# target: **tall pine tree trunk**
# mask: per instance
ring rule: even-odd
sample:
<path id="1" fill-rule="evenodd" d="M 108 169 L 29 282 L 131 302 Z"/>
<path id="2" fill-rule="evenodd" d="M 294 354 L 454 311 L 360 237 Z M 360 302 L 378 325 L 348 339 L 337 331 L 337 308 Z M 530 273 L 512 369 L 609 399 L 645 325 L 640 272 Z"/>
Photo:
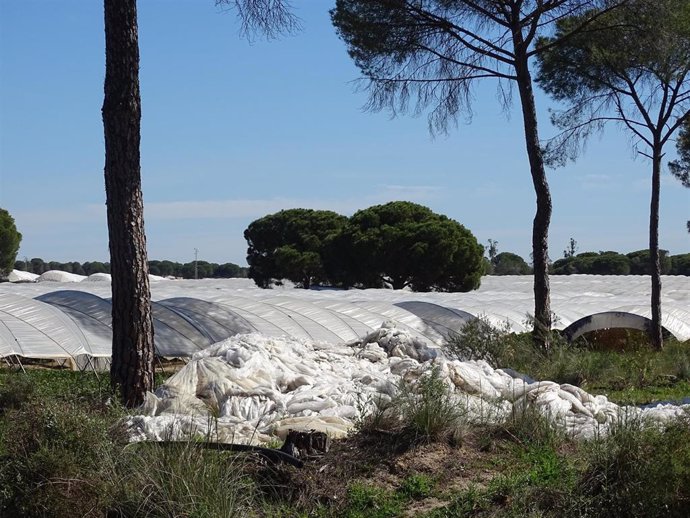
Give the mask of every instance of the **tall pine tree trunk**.
<path id="1" fill-rule="evenodd" d="M 651 328 L 649 332 L 652 345 L 658 350 L 663 349 L 663 342 L 661 322 L 661 275 L 658 230 L 659 222 L 660 178 L 661 169 L 662 151 L 658 136 L 655 136 L 652 157 L 653 162 L 652 177 L 652 188 L 650 208 L 650 215 L 649 238 L 651 281 L 651 309 L 652 319 Z"/>
<path id="2" fill-rule="evenodd" d="M 141 110 L 138 73 L 139 57 L 136 0 L 104 0 L 105 14 L 106 59 L 105 94 L 102 110 L 105 140 L 105 183 L 112 281 L 112 320 L 113 336 L 111 382 L 120 392 L 126 406 L 131 407 L 142 403 L 146 391 L 153 390 L 153 331 L 140 173 L 140 132 Z"/>
<path id="3" fill-rule="evenodd" d="M 548 349 L 550 345 L 551 320 L 550 293 L 548 270 L 548 233 L 552 210 L 552 203 L 539 140 L 535 102 L 533 93 L 531 76 L 526 55 L 526 47 L 519 32 L 522 29 L 515 29 L 514 40 L 517 58 L 515 65 L 523 118 L 526 146 L 536 198 L 537 209 L 533 222 L 532 242 L 534 279 L 534 296 L 535 304 L 533 337 L 536 345 L 543 349 Z"/>

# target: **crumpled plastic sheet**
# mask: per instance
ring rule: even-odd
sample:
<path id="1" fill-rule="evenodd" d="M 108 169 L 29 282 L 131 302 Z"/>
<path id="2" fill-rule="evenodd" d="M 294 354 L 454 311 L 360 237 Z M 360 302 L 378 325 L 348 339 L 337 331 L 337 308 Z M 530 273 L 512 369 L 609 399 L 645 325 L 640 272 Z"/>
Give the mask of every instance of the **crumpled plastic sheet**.
<path id="1" fill-rule="evenodd" d="M 278 338 L 255 334 L 238 335 L 213 345 L 195 354 L 189 363 L 153 393 L 148 393 L 139 415 L 130 416 L 125 422 L 132 441 L 152 440 L 156 441 L 205 438 L 214 441 L 254 444 L 274 443 L 285 438 L 288 430 L 323 431 L 336 439 L 345 436 L 363 414 L 392 401 L 402 381 L 413 382 L 435 368 L 470 420 L 481 422 L 499 422 L 530 406 L 549 418 L 573 437 L 586 439 L 605 434 L 623 418 L 651 419 L 664 422 L 690 410 L 690 405 L 662 404 L 645 408 L 617 406 L 602 395 L 592 395 L 575 386 L 535 380 L 509 369 L 494 369 L 484 361 L 462 361 L 448 359 L 437 349 L 428 346 L 386 321 L 382 327 L 352 344 L 337 345 L 284 337 Z"/>

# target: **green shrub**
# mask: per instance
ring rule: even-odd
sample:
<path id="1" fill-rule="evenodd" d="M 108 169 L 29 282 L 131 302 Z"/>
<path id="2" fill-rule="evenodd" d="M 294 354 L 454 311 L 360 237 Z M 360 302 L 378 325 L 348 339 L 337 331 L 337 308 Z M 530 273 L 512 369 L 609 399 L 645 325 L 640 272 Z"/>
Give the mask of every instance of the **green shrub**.
<path id="1" fill-rule="evenodd" d="M 7 373 L 0 378 L 4 381 L 0 385 L 0 415 L 8 410 L 21 408 L 25 402 L 31 398 L 33 394 L 33 385 L 28 377 L 21 373 Z"/>
<path id="2" fill-rule="evenodd" d="M 347 494 L 347 507 L 341 515 L 350 518 L 386 518 L 400 515 L 402 509 L 400 500 L 395 497 L 395 494 L 388 490 L 373 485 L 360 482 L 355 482 L 349 486 Z"/>
<path id="3" fill-rule="evenodd" d="M 522 445 L 555 447 L 564 441 L 565 437 L 563 428 L 546 416 L 542 415 L 534 405 L 528 404 L 521 406 L 515 404 L 513 410 L 506 420 L 495 427 L 492 433 L 506 436 Z"/>
<path id="4" fill-rule="evenodd" d="M 473 360 L 482 360 L 486 361 L 495 367 L 509 367 L 504 362 L 508 360 L 515 346 L 515 335 L 511 334 L 508 322 L 501 328 L 494 327 L 484 316 L 468 322 L 456 333 L 449 336 L 444 346 L 444 351 L 449 357 L 458 359 L 462 361 Z"/>
<path id="5" fill-rule="evenodd" d="M 383 430 L 393 433 L 396 439 L 408 444 L 424 442 L 447 441 L 452 444 L 460 443 L 465 423 L 466 410 L 463 405 L 453 394 L 451 389 L 440 375 L 439 368 L 435 365 L 431 370 L 425 373 L 416 380 L 403 380 L 398 384 L 396 396 L 389 402 L 367 400 L 359 403 L 360 417 L 355 424 L 355 432 L 364 434 L 377 433 Z"/>
<path id="6" fill-rule="evenodd" d="M 450 388 L 441 377 L 438 367 L 434 366 L 431 370 L 420 377 L 416 382 L 406 381 L 401 382 L 398 394 L 393 403 L 395 407 L 399 410 L 404 433 L 412 438 L 414 442 L 421 441 L 448 441 L 453 443 L 460 441 L 466 410 L 453 395 Z"/>
<path id="7" fill-rule="evenodd" d="M 98 516 L 97 510 L 103 508 L 108 497 L 109 490 L 103 476 L 102 470 L 115 445 L 108 431 L 114 420 L 106 414 L 99 414 L 87 408 L 65 402 L 32 400 L 30 404 L 26 403 L 19 409 L 8 411 L 5 415 L 5 431 L 2 438 L 5 457 L 0 464 L 0 515 L 27 517 Z"/>
<path id="8" fill-rule="evenodd" d="M 361 394 L 357 398 L 356 407 L 358 412 L 358 416 L 354 422 L 354 432 L 363 434 L 376 433 L 382 430 L 394 429 L 400 427 L 400 416 L 389 399 L 378 394 L 374 396 L 369 395 L 363 398 Z"/>
<path id="9" fill-rule="evenodd" d="M 159 517 L 163 518 L 173 516 L 201 518 L 230 517 L 248 516 L 256 501 L 256 486 L 245 470 L 245 457 L 231 452 L 203 450 L 197 442 L 183 442 L 165 446 L 154 444 L 135 444 L 127 447 L 119 453 L 109 474 L 110 487 L 115 488 L 111 504 L 111 512 L 116 512 L 123 516 Z"/>
<path id="10" fill-rule="evenodd" d="M 585 451 L 586 466 L 577 490 L 588 503 L 587 515 L 595 517 L 618 516 L 641 517 L 686 517 L 690 504 L 690 416 L 686 415 L 662 429 L 648 425 L 635 418 L 623 419 L 613 428 L 608 436 L 587 444 Z"/>
<path id="11" fill-rule="evenodd" d="M 430 496 L 434 488 L 435 484 L 433 480 L 429 476 L 418 473 L 414 473 L 404 479 L 401 485 L 398 489 L 398 492 L 408 498 L 413 499 L 422 499 Z"/>
<path id="12" fill-rule="evenodd" d="M 127 444 L 118 423 L 124 413 L 121 407 L 109 401 L 110 389 L 107 377 L 85 373 L 62 371 L 29 371 L 25 374 L 0 372 L 0 399 L 4 409 L 0 414 L 0 516 L 57 518 L 79 516 L 159 517 L 182 516 L 189 517 L 246 516 L 248 507 L 255 504 L 253 485 L 245 475 L 243 459 L 227 452 L 203 451 L 196 443 L 176 444 L 166 448 L 156 444 Z"/>

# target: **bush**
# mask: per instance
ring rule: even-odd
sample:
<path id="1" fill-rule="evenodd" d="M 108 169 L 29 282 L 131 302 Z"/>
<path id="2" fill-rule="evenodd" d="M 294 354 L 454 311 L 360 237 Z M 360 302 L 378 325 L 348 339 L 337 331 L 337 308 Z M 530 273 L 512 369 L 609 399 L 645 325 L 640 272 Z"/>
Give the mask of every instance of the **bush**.
<path id="1" fill-rule="evenodd" d="M 27 376 L 21 374 L 4 376 L 4 382 L 0 387 L 0 415 L 7 411 L 21 408 L 33 396 L 33 385 Z"/>
<path id="2" fill-rule="evenodd" d="M 424 374 L 418 380 L 402 380 L 399 384 L 396 396 L 387 404 L 381 401 L 375 402 L 366 402 L 359 411 L 368 411 L 360 419 L 356 427 L 357 431 L 365 434 L 385 430 L 393 433 L 397 438 L 408 444 L 424 442 L 447 441 L 454 444 L 460 440 L 466 411 L 441 376 L 438 367 L 434 366 L 431 370 Z"/>
<path id="3" fill-rule="evenodd" d="M 231 452 L 202 450 L 196 442 L 181 442 L 164 446 L 156 444 L 131 445 L 119 453 L 110 475 L 110 486 L 117 489 L 112 495 L 111 510 L 125 516 L 169 517 L 180 516 L 200 518 L 231 517 L 243 517 L 249 514 L 256 500 L 256 487 L 245 471 L 245 457 Z"/>
<path id="4" fill-rule="evenodd" d="M 460 438 L 461 429 L 466 411 L 453 396 L 450 388 L 441 377 L 438 368 L 434 367 L 415 382 L 403 381 L 399 388 L 399 393 L 394 403 L 400 412 L 405 432 L 411 436 L 415 442 L 420 441 L 444 441 L 457 442 Z"/>
<path id="5" fill-rule="evenodd" d="M 455 358 L 461 361 L 474 360 L 483 360 L 495 367 L 508 367 L 503 363 L 511 346 L 512 338 L 507 322 L 502 329 L 494 327 L 484 316 L 468 322 L 456 333 L 449 336 L 444 346 L 444 350 L 451 358 Z"/>
<path id="6" fill-rule="evenodd" d="M 0 464 L 0 515 L 33 517 L 98 516 L 94 510 L 103 508 L 108 498 L 109 490 L 102 473 L 115 444 L 108 431 L 114 421 L 106 414 L 99 414 L 82 406 L 63 402 L 34 400 L 4 414 L 5 430 L 2 438 L 5 457 Z"/>
<path id="7" fill-rule="evenodd" d="M 256 504 L 254 486 L 248 479 L 242 457 L 226 452 L 200 450 L 198 443 L 182 443 L 165 447 L 155 444 L 127 444 L 118 420 L 124 415 L 122 408 L 108 402 L 109 390 L 106 378 L 80 372 L 31 370 L 27 374 L 0 372 L 0 516 L 57 518 L 77 516 L 161 517 L 180 516 L 197 517 L 246 516 L 248 507 Z"/>
<path id="8" fill-rule="evenodd" d="M 587 466 L 582 475 L 577 490 L 588 503 L 585 515 L 596 517 L 618 516 L 641 517 L 686 517 L 690 504 L 690 416 L 686 415 L 664 429 L 649 426 L 635 418 L 623 419 L 613 428 L 608 436 L 591 442 L 586 446 L 585 455 Z"/>
<path id="9" fill-rule="evenodd" d="M 517 443 L 531 447 L 554 448 L 565 440 L 564 429 L 539 412 L 537 408 L 526 402 L 521 406 L 515 405 L 511 413 L 506 420 L 488 431 L 493 435 L 506 436 Z"/>

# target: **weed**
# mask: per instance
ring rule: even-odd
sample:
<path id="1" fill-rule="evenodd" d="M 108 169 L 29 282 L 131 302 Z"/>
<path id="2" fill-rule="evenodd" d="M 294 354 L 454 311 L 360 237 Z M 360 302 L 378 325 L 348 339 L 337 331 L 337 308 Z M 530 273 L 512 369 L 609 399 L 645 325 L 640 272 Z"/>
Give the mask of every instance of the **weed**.
<path id="1" fill-rule="evenodd" d="M 449 387 L 441 376 L 438 367 L 434 366 L 431 370 L 414 382 L 408 381 L 401 382 L 398 395 L 394 398 L 393 405 L 399 410 L 405 433 L 413 438 L 413 442 L 420 441 L 448 441 L 455 444 L 460 441 L 464 418 L 467 412 L 457 399 L 452 394 Z"/>
<path id="2" fill-rule="evenodd" d="M 533 445 L 555 447 L 562 443 L 565 439 L 564 430 L 554 420 L 542 415 L 534 405 L 527 403 L 521 406 L 515 404 L 511 413 L 504 421 L 496 426 L 493 430 L 493 434 L 509 438 L 510 440 L 522 445 Z"/>
<path id="3" fill-rule="evenodd" d="M 399 416 L 395 409 L 390 397 L 380 394 L 363 396 L 362 394 L 358 394 L 355 404 L 358 416 L 354 423 L 354 431 L 357 433 L 375 433 L 383 430 L 387 430 L 399 426 Z"/>
<path id="4" fill-rule="evenodd" d="M 511 337 L 509 323 L 500 328 L 493 326 L 485 316 L 468 322 L 457 333 L 450 335 L 445 345 L 444 350 L 449 356 L 463 361 L 472 360 L 483 360 L 495 366 L 502 366 L 506 367 L 509 365 L 501 365 L 511 345 Z"/>
<path id="5" fill-rule="evenodd" d="M 436 366 L 416 380 L 401 380 L 397 388 L 397 394 L 390 400 L 380 398 L 375 401 L 360 398 L 358 405 L 360 417 L 355 424 L 355 433 L 376 433 L 385 431 L 404 443 L 413 444 L 420 442 L 447 441 L 452 444 L 460 444 L 465 423 L 464 418 L 467 412 L 462 404 L 452 393 L 450 388 L 441 376 L 438 366 Z"/>
<path id="6" fill-rule="evenodd" d="M 475 486 L 473 484 L 465 490 L 455 495 L 451 502 L 446 506 L 432 511 L 425 516 L 428 518 L 453 518 L 471 516 L 476 516 L 477 514 L 490 508 L 491 503 L 485 491 L 481 490 Z"/>
<path id="7" fill-rule="evenodd" d="M 33 392 L 33 385 L 28 377 L 22 373 L 8 373 L 3 376 L 4 381 L 0 386 L 0 414 L 11 409 L 18 409 L 22 407 L 24 403 L 31 399 Z"/>
<path id="8" fill-rule="evenodd" d="M 436 483 L 426 474 L 415 473 L 405 478 L 398 490 L 399 493 L 410 499 L 421 499 L 430 496 Z"/>
<path id="9" fill-rule="evenodd" d="M 686 415 L 664 428 L 650 426 L 636 418 L 621 419 L 607 436 L 587 444 L 584 451 L 587 466 L 582 475 L 578 489 L 581 494 L 588 496 L 590 516 L 618 516 L 643 517 L 666 516 L 673 517 L 687 516 L 687 510 L 690 506 L 690 416 Z"/>
<path id="10" fill-rule="evenodd" d="M 360 482 L 354 482 L 348 489 L 348 504 L 342 515 L 351 518 L 384 518 L 398 516 L 401 512 L 401 504 L 393 492 L 373 485 Z"/>
<path id="11" fill-rule="evenodd" d="M 115 444 L 107 432 L 115 419 L 107 414 L 99 414 L 92 409 L 61 401 L 48 400 L 25 405 L 20 409 L 8 411 L 5 415 L 5 432 L 3 436 L 3 447 L 6 457 L 0 468 L 0 485 L 3 489 L 0 499 L 0 515 L 21 516 L 88 516 L 91 509 L 102 508 L 109 492 L 103 479 L 101 470 L 104 458 L 109 456 Z"/>
<path id="12" fill-rule="evenodd" d="M 206 451 L 199 448 L 196 442 L 180 442 L 163 448 L 155 444 L 132 445 L 124 449 L 118 456 L 111 472 L 110 485 L 119 489 L 114 495 L 111 510 L 126 516 L 162 517 L 173 516 L 187 516 L 199 518 L 246 516 L 255 503 L 255 484 L 244 472 L 245 457 L 229 452 Z"/>
<path id="13" fill-rule="evenodd" d="M 227 452 L 203 451 L 193 441 L 165 448 L 149 444 L 126 445 L 117 435 L 119 419 L 124 415 L 123 409 L 109 399 L 112 393 L 103 379 L 90 374 L 65 371 L 29 371 L 27 375 L 2 373 L 3 411 L 0 417 L 0 516 L 26 517 L 113 516 L 152 517 L 185 516 L 199 518 L 222 516 L 246 516 L 248 507 L 255 506 L 253 484 L 245 474 L 242 458 Z"/>

